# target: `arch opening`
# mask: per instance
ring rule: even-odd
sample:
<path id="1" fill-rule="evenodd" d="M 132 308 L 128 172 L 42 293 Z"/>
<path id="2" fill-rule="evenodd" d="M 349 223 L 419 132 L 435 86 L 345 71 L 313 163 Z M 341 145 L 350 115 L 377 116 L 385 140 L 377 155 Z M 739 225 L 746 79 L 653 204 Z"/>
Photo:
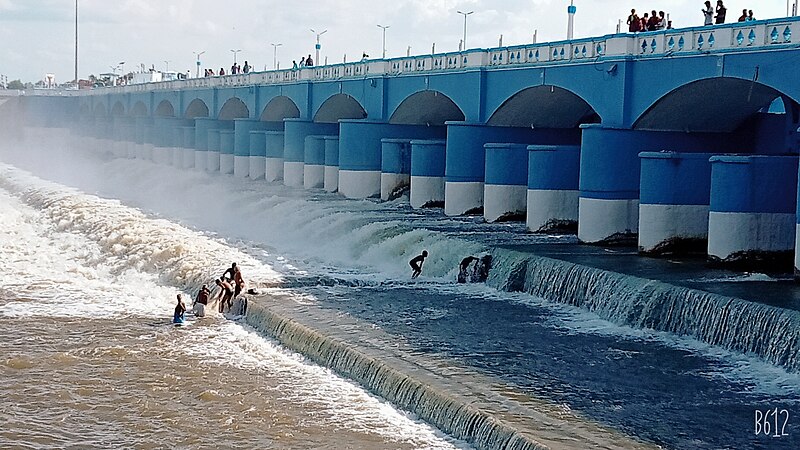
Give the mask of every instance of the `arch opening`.
<path id="1" fill-rule="evenodd" d="M 189 104 L 186 110 L 185 117 L 191 119 L 199 117 L 209 117 L 209 108 L 203 100 L 199 99 L 193 99 Z"/>
<path id="2" fill-rule="evenodd" d="M 139 117 L 147 116 L 148 114 L 148 109 L 146 105 L 142 102 L 140 101 L 136 103 L 135 103 L 133 107 L 130 111 L 130 115 L 132 116 Z"/>
<path id="3" fill-rule="evenodd" d="M 283 96 L 279 96 L 270 100 L 262 112 L 260 119 L 261 121 L 272 122 L 281 122 L 287 118 L 300 118 L 300 113 L 299 109 L 296 105 L 289 97 Z"/>
<path id="4" fill-rule="evenodd" d="M 154 115 L 160 117 L 174 117 L 174 107 L 170 101 L 166 100 L 162 100 L 158 105 L 155 111 Z"/>
<path id="5" fill-rule="evenodd" d="M 593 123 L 599 123 L 603 120 L 590 105 L 582 98 L 569 90 L 555 86 L 547 85 L 542 85 L 524 89 L 509 97 L 492 115 L 487 123 L 494 126 L 567 129 L 576 128 L 582 124 Z"/>
<path id="6" fill-rule="evenodd" d="M 367 117 L 367 113 L 360 103 L 351 96 L 346 94 L 336 94 L 327 99 L 320 107 L 314 117 L 314 122 L 321 123 L 338 123 L 339 120 L 346 119 L 363 119 Z"/>
<path id="7" fill-rule="evenodd" d="M 120 116 L 124 115 L 124 105 L 119 101 L 117 101 L 114 105 L 111 112 L 112 116 Z"/>
<path id="8" fill-rule="evenodd" d="M 465 121 L 465 114 L 449 97 L 438 91 L 429 90 L 415 93 L 403 100 L 390 117 L 389 123 L 393 124 L 416 125 L 443 126 L 448 121 Z"/>
<path id="9" fill-rule="evenodd" d="M 772 114 L 791 113 L 793 122 L 796 122 L 797 103 L 773 88 L 751 80 L 719 77 L 696 81 L 677 88 L 660 98 L 643 113 L 634 123 L 634 128 L 640 130 L 696 132 L 734 132 L 749 122 L 758 114 Z"/>
<path id="10" fill-rule="evenodd" d="M 249 110 L 244 102 L 237 97 L 232 97 L 226 101 L 220 111 L 218 118 L 220 120 L 232 120 L 240 118 L 249 118 Z"/>

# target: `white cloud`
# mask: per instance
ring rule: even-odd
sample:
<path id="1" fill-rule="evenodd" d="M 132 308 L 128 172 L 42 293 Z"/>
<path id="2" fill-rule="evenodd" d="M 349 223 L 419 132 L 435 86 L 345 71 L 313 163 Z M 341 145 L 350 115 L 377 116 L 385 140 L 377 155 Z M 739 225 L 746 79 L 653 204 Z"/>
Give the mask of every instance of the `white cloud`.
<path id="1" fill-rule="evenodd" d="M 168 59 L 172 70 L 195 70 L 193 51 L 206 51 L 202 62 L 215 68 L 231 66 L 231 49 L 243 49 L 238 57 L 261 69 L 272 66 L 272 42 L 284 44 L 279 48 L 279 58 L 284 68 L 293 60 L 314 52 L 314 35 L 309 29 L 329 29 L 322 39 L 322 54 L 332 62 L 358 59 L 363 51 L 375 57 L 381 54 L 381 31 L 376 24 L 387 25 L 387 50 L 390 57 L 403 56 L 410 45 L 414 54 L 428 52 L 435 41 L 437 51 L 456 51 L 463 32 L 463 17 L 455 11 L 475 10 L 468 20 L 469 47 L 489 47 L 497 45 L 499 35 L 503 34 L 505 46 L 529 42 L 534 30 L 538 30 L 539 42 L 565 38 L 567 0 L 318 0 L 314 2 L 275 0 L 117 0 L 79 0 L 81 9 L 80 74 L 109 72 L 109 66 L 125 60 L 127 70 L 142 63 L 162 68 Z M 74 3 L 62 0 L 0 0 L 0 24 L 4 41 L 0 48 L 0 72 L 12 79 L 37 80 L 45 73 L 55 73 L 59 80 L 72 79 Z M 701 0 L 650 0 L 646 2 L 614 0 L 577 0 L 576 37 L 614 33 L 618 19 L 624 19 L 632 6 L 642 10 L 662 9 L 669 12 L 676 27 L 701 24 Z M 785 14 L 785 0 L 728 0 L 729 20 L 734 22 L 744 7 L 753 7 L 758 18 L 778 17 Z"/>

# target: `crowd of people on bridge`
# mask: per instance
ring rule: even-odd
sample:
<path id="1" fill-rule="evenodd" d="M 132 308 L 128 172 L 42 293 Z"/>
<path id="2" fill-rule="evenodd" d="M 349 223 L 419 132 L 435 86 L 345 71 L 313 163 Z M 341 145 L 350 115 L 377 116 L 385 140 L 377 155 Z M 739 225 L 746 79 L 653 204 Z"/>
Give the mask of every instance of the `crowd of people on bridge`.
<path id="1" fill-rule="evenodd" d="M 638 32 L 655 31 L 666 29 L 672 29 L 672 23 L 665 12 L 653 10 L 649 13 L 644 13 L 641 17 L 637 14 L 636 9 L 632 9 L 630 14 L 627 19 L 628 31 L 634 33 Z M 726 23 L 727 9 L 723 0 L 717 0 L 715 8 L 710 1 L 705 1 L 704 6 L 701 10 L 704 20 L 706 26 Z M 742 15 L 739 17 L 738 22 L 756 21 L 753 10 L 743 9 Z"/>
<path id="2" fill-rule="evenodd" d="M 672 28 L 671 21 L 667 20 L 665 11 L 660 11 L 652 10 L 651 13 L 646 13 L 641 17 L 638 16 L 636 9 L 632 9 L 627 21 L 629 32 L 655 31 Z"/>
<path id="3" fill-rule="evenodd" d="M 240 74 L 246 74 L 252 72 L 253 68 L 248 61 L 245 61 L 244 67 L 239 64 L 235 63 L 231 66 L 230 70 L 227 74 L 233 75 Z M 225 69 L 221 67 L 216 75 L 214 70 L 208 68 L 204 70 L 204 77 L 223 76 L 227 75 Z"/>
<path id="4" fill-rule="evenodd" d="M 301 57 L 301 58 L 299 65 L 296 60 L 293 60 L 293 65 L 292 69 L 298 69 L 304 67 L 313 67 L 314 65 L 314 61 L 311 56 L 310 54 L 306 57 Z"/>

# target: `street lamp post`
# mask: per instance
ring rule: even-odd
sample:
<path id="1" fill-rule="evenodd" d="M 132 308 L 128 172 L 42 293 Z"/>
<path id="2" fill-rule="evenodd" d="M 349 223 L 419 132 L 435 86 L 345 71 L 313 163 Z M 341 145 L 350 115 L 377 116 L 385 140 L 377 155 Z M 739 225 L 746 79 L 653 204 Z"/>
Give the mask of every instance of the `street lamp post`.
<path id="1" fill-rule="evenodd" d="M 164 60 L 165 64 L 165 72 L 169 72 L 169 63 L 172 61 L 168 60 Z"/>
<path id="2" fill-rule="evenodd" d="M 204 54 L 207 51 L 203 51 L 201 52 L 193 52 L 194 55 L 196 55 L 196 78 L 199 78 L 199 70 L 201 65 L 200 56 Z"/>
<path id="3" fill-rule="evenodd" d="M 318 64 L 320 63 L 319 58 L 321 46 L 320 43 L 320 37 L 328 31 L 327 29 L 319 33 L 317 33 L 314 29 L 310 29 L 311 32 L 316 34 L 316 43 L 315 47 L 316 51 L 316 56 L 315 63 Z"/>
<path id="4" fill-rule="evenodd" d="M 273 64 L 273 69 L 277 71 L 277 51 L 278 47 L 282 46 L 282 43 L 270 43 L 273 47 L 274 51 Z"/>
<path id="5" fill-rule="evenodd" d="M 386 60 L 386 29 L 390 28 L 390 26 L 385 26 L 378 24 L 377 26 L 382 29 L 383 34 L 382 47 L 382 58 Z"/>
<path id="6" fill-rule="evenodd" d="M 475 12 L 473 11 L 465 12 L 459 11 L 456 12 L 464 16 L 464 22 L 463 41 L 462 39 L 463 46 L 463 50 L 467 50 L 467 17 Z"/>
<path id="7" fill-rule="evenodd" d="M 237 61 L 237 54 L 243 50 L 238 49 L 234 50 L 234 49 L 229 50 L 233 53 L 234 57 L 234 65 L 236 65 Z"/>
<path id="8" fill-rule="evenodd" d="M 78 0 L 75 0 L 75 58 L 74 77 L 76 85 L 76 88 L 79 88 L 78 83 L 79 85 L 78 72 Z"/>

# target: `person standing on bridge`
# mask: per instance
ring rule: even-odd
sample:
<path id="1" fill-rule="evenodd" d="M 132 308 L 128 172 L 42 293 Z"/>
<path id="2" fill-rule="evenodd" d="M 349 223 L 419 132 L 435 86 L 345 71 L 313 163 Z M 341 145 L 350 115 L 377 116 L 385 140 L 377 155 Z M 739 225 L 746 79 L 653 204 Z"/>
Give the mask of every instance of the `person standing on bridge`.
<path id="1" fill-rule="evenodd" d="M 748 17 L 748 11 L 749 10 L 745 9 L 743 10 L 743 14 L 739 17 L 738 22 L 743 22 L 747 21 Z"/>
<path id="2" fill-rule="evenodd" d="M 629 25 L 629 32 L 634 33 L 641 31 L 641 21 L 637 14 L 635 9 L 632 9 L 630 14 L 627 20 L 627 24 Z"/>
<path id="3" fill-rule="evenodd" d="M 707 0 L 706 2 L 705 0 L 705 8 L 701 11 L 704 15 L 704 24 L 705 26 L 712 25 L 713 21 L 714 11 L 711 5 L 711 2 Z"/>
<path id="4" fill-rule="evenodd" d="M 718 0 L 717 2 L 716 11 L 717 15 L 716 16 L 716 24 L 724 24 L 725 22 L 727 10 L 723 3 L 723 0 Z"/>

